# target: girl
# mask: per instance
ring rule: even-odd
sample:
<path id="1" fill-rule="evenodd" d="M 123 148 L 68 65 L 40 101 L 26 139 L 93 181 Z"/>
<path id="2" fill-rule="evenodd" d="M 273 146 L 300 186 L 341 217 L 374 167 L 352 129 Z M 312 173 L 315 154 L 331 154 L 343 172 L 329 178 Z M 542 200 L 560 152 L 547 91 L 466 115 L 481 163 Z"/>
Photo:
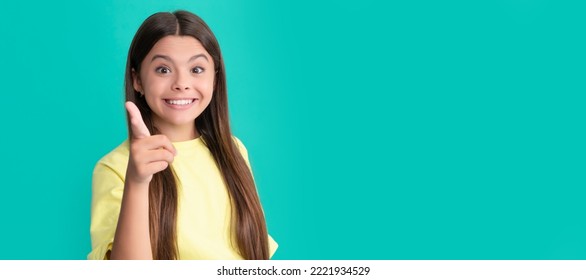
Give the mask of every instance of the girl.
<path id="1" fill-rule="evenodd" d="M 217 40 L 207 25 L 197 16 L 185 10 L 172 13 L 156 13 L 145 20 L 138 30 L 130 46 L 125 75 L 126 109 L 128 113 L 129 139 L 101 159 L 95 167 L 93 176 L 91 226 L 92 251 L 87 259 L 270 259 L 278 246 L 267 233 L 265 219 L 251 172 L 246 149 L 238 139 L 232 136 L 228 117 L 226 80 L 223 60 Z"/>

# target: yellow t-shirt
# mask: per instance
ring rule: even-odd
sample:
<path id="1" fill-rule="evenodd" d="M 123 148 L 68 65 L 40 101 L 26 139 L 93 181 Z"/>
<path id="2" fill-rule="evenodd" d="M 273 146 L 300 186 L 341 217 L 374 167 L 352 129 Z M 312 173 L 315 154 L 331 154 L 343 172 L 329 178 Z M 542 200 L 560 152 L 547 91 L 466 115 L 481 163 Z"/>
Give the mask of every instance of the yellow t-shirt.
<path id="1" fill-rule="evenodd" d="M 193 140 L 172 143 L 178 152 L 172 164 L 178 180 L 178 191 L 177 238 L 179 259 L 242 259 L 235 247 L 236 242 L 232 235 L 231 214 L 231 207 L 228 193 L 219 170 L 210 152 L 203 142 L 201 137 Z M 107 251 L 111 250 L 120 210 L 129 155 L 129 145 L 127 140 L 120 145 L 100 160 L 94 169 L 92 187 L 91 223 L 90 230 L 92 245 L 92 250 L 87 259 L 105 259 Z M 244 158 L 249 165 L 247 150 L 241 142 L 234 137 L 238 147 Z M 269 251 L 271 257 L 278 247 L 277 243 L 269 236 Z"/>

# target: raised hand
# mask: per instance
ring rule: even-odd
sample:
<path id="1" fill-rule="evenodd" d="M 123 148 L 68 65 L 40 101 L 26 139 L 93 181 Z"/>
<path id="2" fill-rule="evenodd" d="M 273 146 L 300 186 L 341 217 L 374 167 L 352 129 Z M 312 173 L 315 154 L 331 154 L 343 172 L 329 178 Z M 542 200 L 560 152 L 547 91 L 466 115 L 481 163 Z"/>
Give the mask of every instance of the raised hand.
<path id="1" fill-rule="evenodd" d="M 152 179 L 152 175 L 167 168 L 173 161 L 176 151 L 171 142 L 166 136 L 161 134 L 151 136 L 150 133 L 143 120 L 139 110 L 133 102 L 126 102 L 125 105 L 129 115 L 131 128 L 133 136 L 130 140 L 130 153 L 126 177 L 126 180 L 139 185 L 148 185 Z"/>

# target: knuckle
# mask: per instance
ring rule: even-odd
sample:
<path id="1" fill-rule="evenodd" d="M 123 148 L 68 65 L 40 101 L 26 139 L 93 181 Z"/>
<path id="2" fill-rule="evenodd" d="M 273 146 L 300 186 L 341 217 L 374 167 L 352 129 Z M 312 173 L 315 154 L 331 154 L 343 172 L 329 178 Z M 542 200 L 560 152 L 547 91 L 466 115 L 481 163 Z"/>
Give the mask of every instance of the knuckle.
<path id="1" fill-rule="evenodd" d="M 172 155 L 169 151 L 165 150 L 161 150 L 160 153 L 160 158 L 166 162 L 171 162 L 173 160 L 173 156 Z"/>
<path id="2" fill-rule="evenodd" d="M 157 136 L 157 140 L 164 143 L 164 142 L 168 142 L 169 140 L 167 136 L 163 134 L 158 134 Z"/>

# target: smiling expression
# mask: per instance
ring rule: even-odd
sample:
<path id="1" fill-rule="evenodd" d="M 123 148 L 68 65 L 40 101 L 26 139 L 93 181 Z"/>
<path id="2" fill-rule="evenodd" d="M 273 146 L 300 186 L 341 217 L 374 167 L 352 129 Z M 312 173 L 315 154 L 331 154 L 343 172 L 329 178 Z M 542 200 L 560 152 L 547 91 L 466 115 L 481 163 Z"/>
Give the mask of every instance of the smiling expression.
<path id="1" fill-rule="evenodd" d="M 141 92 L 153 113 L 153 121 L 156 127 L 164 134 L 192 134 L 191 139 L 197 135 L 194 122 L 210 103 L 213 95 L 214 87 L 215 69 L 213 59 L 198 40 L 190 36 L 171 35 L 162 38 L 155 44 L 142 62 L 139 76 L 133 71 L 133 85 L 135 90 Z"/>

